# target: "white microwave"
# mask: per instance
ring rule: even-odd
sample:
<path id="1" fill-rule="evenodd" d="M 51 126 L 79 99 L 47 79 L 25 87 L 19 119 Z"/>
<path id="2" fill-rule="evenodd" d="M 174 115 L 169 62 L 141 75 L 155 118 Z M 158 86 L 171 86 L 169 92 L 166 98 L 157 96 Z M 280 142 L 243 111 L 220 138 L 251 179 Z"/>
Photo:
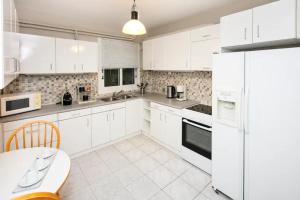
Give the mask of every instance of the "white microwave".
<path id="1" fill-rule="evenodd" d="M 2 95 L 0 96 L 1 110 L 1 117 L 16 114 L 34 110 L 41 109 L 41 93 L 39 92 L 32 92 L 28 93 L 22 93 L 14 94 Z"/>

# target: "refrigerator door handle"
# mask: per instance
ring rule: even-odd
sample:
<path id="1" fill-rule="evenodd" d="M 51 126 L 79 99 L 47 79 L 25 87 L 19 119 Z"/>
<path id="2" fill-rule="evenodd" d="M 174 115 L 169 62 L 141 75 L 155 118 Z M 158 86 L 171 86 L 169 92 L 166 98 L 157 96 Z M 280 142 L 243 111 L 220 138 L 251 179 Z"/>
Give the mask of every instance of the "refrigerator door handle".
<path id="1" fill-rule="evenodd" d="M 238 124 L 239 122 L 238 128 L 239 132 L 243 132 L 244 130 L 244 109 L 245 111 L 244 106 L 244 100 L 245 102 L 244 98 L 245 98 L 244 92 L 244 88 L 242 88 L 240 94 L 240 101 L 239 116 L 239 120 Z"/>
<path id="2" fill-rule="evenodd" d="M 249 108 L 250 104 L 249 106 L 250 102 L 249 104 L 250 93 L 250 89 L 248 88 L 246 89 L 245 98 L 245 104 L 244 109 L 245 107 L 244 118 L 244 124 L 245 134 L 249 134 Z"/>

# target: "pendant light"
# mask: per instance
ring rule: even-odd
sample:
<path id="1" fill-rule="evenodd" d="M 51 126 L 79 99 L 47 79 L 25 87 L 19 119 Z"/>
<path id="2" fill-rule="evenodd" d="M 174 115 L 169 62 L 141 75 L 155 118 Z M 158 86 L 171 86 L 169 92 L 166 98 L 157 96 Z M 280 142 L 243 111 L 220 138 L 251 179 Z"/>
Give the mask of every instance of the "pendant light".
<path id="1" fill-rule="evenodd" d="M 126 23 L 123 27 L 123 28 L 122 32 L 126 34 L 133 35 L 141 35 L 146 34 L 146 29 L 143 23 L 138 20 L 138 12 L 136 10 L 136 5 L 135 0 L 134 1 L 134 3 L 132 7 L 131 14 L 131 20 Z"/>

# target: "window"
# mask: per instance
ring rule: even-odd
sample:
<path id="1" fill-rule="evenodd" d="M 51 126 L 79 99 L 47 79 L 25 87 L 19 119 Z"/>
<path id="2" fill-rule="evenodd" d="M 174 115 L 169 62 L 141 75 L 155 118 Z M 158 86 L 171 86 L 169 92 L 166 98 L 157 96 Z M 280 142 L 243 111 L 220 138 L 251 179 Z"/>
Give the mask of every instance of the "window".
<path id="1" fill-rule="evenodd" d="M 120 85 L 120 69 L 105 69 L 104 72 L 104 87 L 120 86 L 118 85 Z"/>
<path id="2" fill-rule="evenodd" d="M 138 90 L 137 84 L 139 83 L 140 72 L 138 68 L 115 68 L 113 69 L 103 69 L 99 74 L 99 82 L 98 93 L 101 94 L 106 94 L 120 91 L 121 90 L 127 91 Z"/>
<path id="3" fill-rule="evenodd" d="M 122 75 L 123 81 L 123 85 L 131 85 L 135 84 L 135 69 L 133 68 L 125 68 L 123 69 L 122 70 Z"/>

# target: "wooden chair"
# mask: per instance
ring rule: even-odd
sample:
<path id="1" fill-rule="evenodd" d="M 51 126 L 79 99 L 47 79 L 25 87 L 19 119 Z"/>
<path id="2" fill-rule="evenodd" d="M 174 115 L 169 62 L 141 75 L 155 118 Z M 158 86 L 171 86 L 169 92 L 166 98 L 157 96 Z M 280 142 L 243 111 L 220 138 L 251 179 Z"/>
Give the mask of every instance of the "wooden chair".
<path id="1" fill-rule="evenodd" d="M 57 150 L 60 146 L 60 133 L 58 128 L 54 123 L 42 120 L 36 120 L 38 121 L 33 121 L 25 124 L 18 128 L 13 132 L 9 138 L 6 143 L 6 151 L 10 151 L 11 147 L 11 145 L 14 141 L 15 147 L 15 149 L 19 149 L 22 143 L 23 148 L 35 147 L 39 147 L 42 145 L 43 147 L 47 147 L 48 145 L 52 148 L 54 141 L 54 137 L 56 137 L 56 142 L 57 142 L 56 146 Z"/>
<path id="2" fill-rule="evenodd" d="M 36 192 L 38 193 L 34 193 L 21 196 L 13 199 L 14 200 L 58 200 L 60 199 L 58 195 L 56 194 L 51 193 L 47 192 Z"/>

